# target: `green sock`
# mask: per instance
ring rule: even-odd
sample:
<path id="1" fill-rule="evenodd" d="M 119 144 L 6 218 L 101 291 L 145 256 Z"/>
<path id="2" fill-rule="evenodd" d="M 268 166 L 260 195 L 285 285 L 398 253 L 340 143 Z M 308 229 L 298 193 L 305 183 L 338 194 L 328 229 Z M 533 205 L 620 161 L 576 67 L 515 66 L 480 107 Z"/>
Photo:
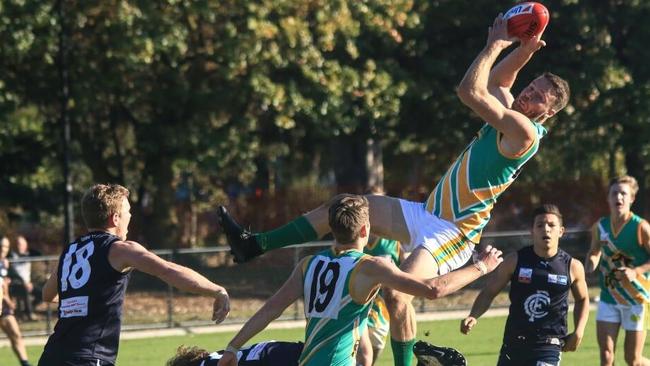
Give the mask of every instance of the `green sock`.
<path id="1" fill-rule="evenodd" d="M 264 252 L 275 249 L 295 244 L 299 244 L 319 239 L 318 238 L 317 233 L 309 222 L 304 216 L 300 216 L 292 221 L 276 229 L 261 233 L 255 234 L 256 241 L 260 245 Z"/>
<path id="2" fill-rule="evenodd" d="M 397 366 L 412 366 L 414 357 L 413 348 L 416 341 L 415 339 L 403 342 L 397 341 L 391 338 L 391 345 L 393 353 L 394 365 Z"/>

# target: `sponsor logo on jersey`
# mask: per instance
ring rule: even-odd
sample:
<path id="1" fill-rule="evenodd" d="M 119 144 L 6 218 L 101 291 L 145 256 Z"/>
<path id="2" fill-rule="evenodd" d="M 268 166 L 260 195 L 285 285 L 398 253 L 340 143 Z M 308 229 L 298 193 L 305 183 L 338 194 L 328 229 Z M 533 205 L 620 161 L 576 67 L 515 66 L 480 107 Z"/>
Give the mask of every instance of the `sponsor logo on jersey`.
<path id="1" fill-rule="evenodd" d="M 60 307 L 60 318 L 84 317 L 88 315 L 88 308 L 89 300 L 88 296 L 78 296 L 61 300 Z"/>
<path id="2" fill-rule="evenodd" d="M 548 274 L 548 283 L 556 284 L 565 285 L 568 283 L 568 279 L 567 276 L 563 275 L 552 274 Z"/>
<path id="3" fill-rule="evenodd" d="M 532 275 L 533 271 L 532 268 L 525 268 L 523 267 L 519 269 L 518 280 L 521 283 L 531 283 L 532 281 Z"/>

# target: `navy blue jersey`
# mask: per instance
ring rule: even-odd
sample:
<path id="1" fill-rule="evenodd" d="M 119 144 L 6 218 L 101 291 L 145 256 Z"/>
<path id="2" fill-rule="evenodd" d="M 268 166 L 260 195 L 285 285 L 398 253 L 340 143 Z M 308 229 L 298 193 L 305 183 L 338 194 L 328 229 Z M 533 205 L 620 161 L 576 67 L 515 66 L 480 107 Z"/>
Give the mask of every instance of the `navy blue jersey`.
<path id="1" fill-rule="evenodd" d="M 567 333 L 568 293 L 571 285 L 570 270 L 571 256 L 560 248 L 557 254 L 551 258 L 543 258 L 536 255 L 532 246 L 519 249 L 517 265 L 511 279 L 511 286 L 509 294 L 511 303 L 504 334 L 504 343 L 513 345 L 522 344 L 529 346 L 545 344 L 559 346 L 558 341 L 563 339 Z"/>
<path id="2" fill-rule="evenodd" d="M 241 349 L 238 354 L 238 366 L 297 366 L 299 357 L 302 351 L 304 344 L 301 342 L 281 342 L 272 341 L 260 343 Z M 219 351 L 211 354 L 198 365 L 200 366 L 216 366 L 222 357 L 223 351 Z"/>
<path id="3" fill-rule="evenodd" d="M 59 319 L 55 325 L 54 332 L 49 338 L 40 361 L 64 360 L 69 358 L 94 359 L 114 364 L 117 355 L 121 325 L 122 306 L 130 272 L 120 273 L 109 264 L 108 257 L 110 246 L 120 238 L 105 232 L 93 232 L 81 237 L 65 246 L 59 259 L 57 277 L 58 281 L 59 311 Z"/>

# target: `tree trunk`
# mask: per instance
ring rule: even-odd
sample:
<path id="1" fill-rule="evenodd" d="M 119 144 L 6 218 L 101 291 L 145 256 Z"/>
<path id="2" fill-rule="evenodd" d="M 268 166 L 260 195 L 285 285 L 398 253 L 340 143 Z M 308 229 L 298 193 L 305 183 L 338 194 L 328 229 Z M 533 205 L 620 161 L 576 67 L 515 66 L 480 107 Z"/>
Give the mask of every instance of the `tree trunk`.
<path id="1" fill-rule="evenodd" d="M 384 190 L 384 178 L 382 149 L 379 141 L 373 138 L 364 132 L 357 131 L 350 135 L 339 136 L 333 143 L 334 167 L 338 191 L 361 194 L 372 188 Z"/>
<path id="2" fill-rule="evenodd" d="M 175 191 L 173 185 L 173 174 L 170 158 L 163 154 L 151 159 L 148 168 L 149 176 L 154 184 L 149 184 L 145 192 L 151 196 L 150 202 L 143 209 L 143 216 L 140 228 L 144 236 L 146 241 L 145 245 L 151 248 L 173 248 L 178 246 L 179 240 L 179 232 L 176 225 L 177 221 L 175 213 Z"/>

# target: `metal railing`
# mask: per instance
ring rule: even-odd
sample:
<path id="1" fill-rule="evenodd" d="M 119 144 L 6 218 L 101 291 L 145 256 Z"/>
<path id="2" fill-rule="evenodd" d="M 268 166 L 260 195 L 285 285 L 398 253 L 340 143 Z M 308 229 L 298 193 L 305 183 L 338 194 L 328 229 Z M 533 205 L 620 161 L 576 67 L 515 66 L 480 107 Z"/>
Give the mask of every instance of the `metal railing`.
<path id="1" fill-rule="evenodd" d="M 239 265 L 233 264 L 230 258 L 229 250 L 226 246 L 203 248 L 153 250 L 160 257 L 189 267 L 227 288 L 231 296 L 231 314 L 225 323 L 243 323 L 282 285 L 300 259 L 329 245 L 331 241 L 318 241 L 275 250 L 251 262 Z M 123 330 L 132 330 L 181 327 L 211 324 L 211 299 L 181 292 L 159 280 L 135 270 L 128 286 L 123 313 Z M 414 303 L 417 311 L 422 312 L 444 309 L 464 309 L 469 307 L 482 283 L 480 279 L 448 302 L 426 300 L 421 298 L 416 299 Z M 24 336 L 40 336 L 50 334 L 57 318 L 57 304 L 39 304 L 36 308 L 37 321 L 20 322 Z M 525 231 L 485 232 L 481 241 L 496 245 L 506 253 L 531 244 L 530 233 Z M 15 258 L 9 263 L 32 262 L 32 280 L 37 290 L 42 287 L 58 256 L 40 256 Z M 582 260 L 588 247 L 588 231 L 581 229 L 568 229 L 560 245 L 576 258 Z M 303 319 L 302 303 L 297 302 L 282 315 L 284 319 Z"/>

